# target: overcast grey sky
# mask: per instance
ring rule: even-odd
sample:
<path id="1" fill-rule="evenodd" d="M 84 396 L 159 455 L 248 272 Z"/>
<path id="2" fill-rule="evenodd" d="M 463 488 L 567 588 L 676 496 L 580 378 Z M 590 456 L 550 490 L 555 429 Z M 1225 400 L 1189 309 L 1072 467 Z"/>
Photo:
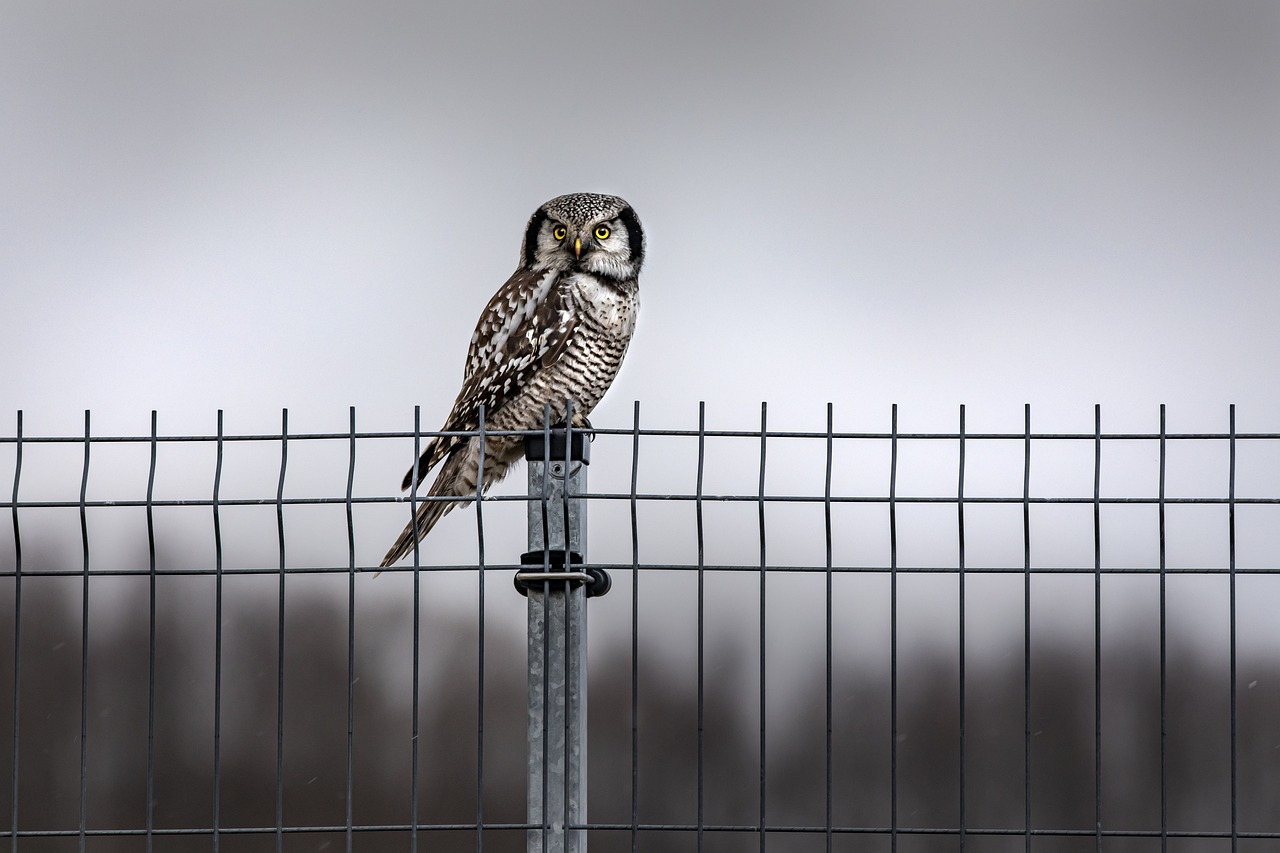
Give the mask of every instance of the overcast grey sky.
<path id="1" fill-rule="evenodd" d="M 645 426 L 694 428 L 700 399 L 712 428 L 754 428 L 767 399 L 771 426 L 823 430 L 829 400 L 839 429 L 887 430 L 890 403 L 900 403 L 902 430 L 953 431 L 963 402 L 970 430 L 1020 430 L 1026 401 L 1041 431 L 1092 431 L 1095 402 L 1108 430 L 1154 430 L 1164 401 L 1171 430 L 1225 430 L 1228 403 L 1238 403 L 1240 430 L 1280 430 L 1280 164 L 1280 6 L 1271 1 L 571 3 L 6 1 L 0 17 L 0 406 L 25 410 L 27 434 L 78 434 L 87 407 L 97 434 L 146 434 L 155 408 L 163 434 L 210 433 L 220 407 L 229 433 L 275 431 L 288 405 L 291 431 L 344 430 L 353 404 L 363 429 L 408 429 L 417 403 L 427 430 L 440 424 L 458 389 L 467 342 L 482 306 L 515 267 L 524 221 L 546 198 L 580 189 L 622 194 L 637 208 L 649 238 L 640 324 L 623 372 L 592 420 L 600 427 L 630 427 L 632 400 L 643 401 Z M 1092 564 L 1092 519 L 1067 507 L 1034 516 L 1036 564 Z M 955 577 L 903 578 L 904 635 L 954 635 Z M 885 577 L 845 578 L 837 605 L 859 648 L 879 654 L 885 642 Z M 1225 524 L 1220 508 L 1170 515 L 1170 560 L 1181 565 L 1224 564 Z M 955 509 L 901 511 L 902 565 L 955 561 Z M 1091 579 L 1036 578 L 1036 623 L 1091 637 Z M 1022 565 L 1021 516 L 971 509 L 970 565 Z M 690 562 L 695 541 L 690 507 L 645 506 L 642 560 Z M 1171 624 L 1221 640 L 1226 587 L 1192 578 L 1170 585 Z M 1004 654 L 1005 630 L 1021 631 L 1022 582 L 1017 576 L 973 580 L 974 616 Z M 79 488 L 79 450 L 47 446 L 25 459 L 22 498 L 69 499 Z M 851 508 L 837 519 L 836 562 L 858 565 L 888 560 L 883 507 Z M 146 448 L 96 447 L 89 496 L 108 499 L 145 494 Z M 290 563 L 346 561 L 343 519 L 291 508 Z M 774 506 L 770 558 L 784 564 L 821 561 L 820 512 Z M 1151 565 L 1156 555 L 1154 508 L 1104 518 L 1107 565 Z M 757 560 L 752 506 L 708 508 L 708 562 Z M 274 566 L 274 513 L 224 515 L 228 566 Z M 207 514 L 175 511 L 157 517 L 164 560 L 209 566 L 213 547 Z M 141 512 L 92 512 L 95 567 L 135 558 L 146 534 Z M 156 488 L 176 497 L 207 496 L 213 463 L 208 448 L 165 447 Z M 275 495 L 276 448 L 228 452 L 223 496 Z M 899 493 L 951 494 L 955 447 L 904 452 Z M 325 462 L 304 445 L 293 448 L 289 493 L 340 494 L 347 469 L 341 447 Z M 1109 578 L 1104 618 L 1120 632 L 1154 618 L 1153 580 Z M 986 454 L 975 445 L 969 460 L 970 494 L 1020 494 L 1020 452 Z M 1241 581 L 1241 636 L 1274 649 L 1272 577 Z M 1108 451 L 1106 490 L 1143 495 L 1155 490 L 1154 449 Z M 650 443 L 641 488 L 692 490 L 693 450 Z M 821 456 L 773 449 L 770 493 L 821 493 Z M 358 494 L 390 493 L 410 459 L 407 447 L 365 446 L 357 476 Z M 888 457 L 855 448 L 837 469 L 836 493 L 885 494 Z M 405 521 L 401 508 L 376 505 L 358 515 L 358 561 L 373 564 Z M 631 561 L 625 507 L 593 506 L 593 559 Z M 708 492 L 755 492 L 754 444 L 708 460 Z M 79 566 L 78 519 L 26 511 L 24 543 L 63 543 L 61 557 Z M 433 533 L 427 562 L 474 559 L 474 521 L 457 514 Z M 520 505 L 489 508 L 489 559 L 508 561 L 523 547 Z M 1225 491 L 1225 457 L 1214 447 L 1186 479 L 1172 460 L 1170 488 L 1201 495 Z M 630 447 L 598 442 L 593 490 L 627 489 Z M 1092 467 L 1086 453 L 1045 480 L 1038 456 L 1036 493 L 1088 494 Z M 1241 511 L 1240 559 L 1274 563 L 1272 522 Z M 716 599 L 723 619 L 755 608 L 756 580 L 725 577 Z M 1273 496 L 1280 459 L 1241 466 L 1242 487 Z M 693 598 L 677 599 L 658 635 L 679 644 Z M 601 624 L 627 625 L 626 593 L 600 600 Z M 407 576 L 388 575 L 369 587 L 379 597 L 406 594 Z M 818 617 L 784 620 L 774 635 L 817 630 Z M 503 624 L 519 624 L 519 599 L 497 595 Z M 818 578 L 784 578 L 793 592 Z"/>
<path id="2" fill-rule="evenodd" d="M 276 426 L 281 405 L 301 428 L 345 428 L 347 405 L 357 405 L 365 428 L 403 427 L 418 402 L 428 429 L 444 416 L 458 386 L 466 344 L 481 307 L 514 267 L 524 220 L 547 197 L 582 189 L 620 193 L 636 206 L 650 236 L 639 329 L 625 369 L 595 420 L 625 426 L 636 398 L 656 425 L 688 424 L 704 398 L 714 425 L 754 424 L 760 400 L 771 400 L 778 423 L 822 428 L 822 405 L 834 401 L 839 425 L 884 427 L 893 401 L 909 428 L 949 428 L 963 402 L 975 427 L 1020 427 L 1024 401 L 1044 427 L 1092 429 L 1092 403 L 1102 402 L 1109 425 L 1154 427 L 1157 402 L 1170 404 L 1171 428 L 1224 428 L 1226 403 L 1238 402 L 1242 429 L 1276 428 L 1280 252 L 1280 8 L 1270 2 L 990 2 L 531 4 L 39 2 L 0 7 L 0 274 L 3 278 L 0 402 L 25 411 L 30 432 L 75 432 L 87 407 L 103 431 L 145 431 L 149 409 L 160 409 L 164 431 L 208 431 L 215 408 L 227 409 L 229 430 Z"/>

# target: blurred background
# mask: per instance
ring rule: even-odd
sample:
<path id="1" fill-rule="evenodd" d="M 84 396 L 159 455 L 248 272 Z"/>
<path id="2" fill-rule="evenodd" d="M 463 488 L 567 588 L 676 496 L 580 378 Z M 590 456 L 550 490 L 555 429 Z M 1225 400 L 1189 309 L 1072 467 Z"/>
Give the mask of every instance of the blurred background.
<path id="1" fill-rule="evenodd" d="M 34 2 L 0 4 L 0 434 L 66 435 L 126 436 L 185 435 L 252 434 L 309 433 L 369 431 L 437 428 L 457 392 L 467 343 L 482 306 L 515 267 L 525 220 L 545 199 L 578 189 L 617 193 L 635 205 L 649 237 L 639 328 L 621 376 L 592 419 L 601 428 L 645 427 L 696 430 L 702 400 L 708 429 L 758 430 L 765 400 L 769 429 L 824 431 L 829 401 L 835 430 L 888 432 L 894 402 L 901 432 L 957 432 L 962 403 L 968 432 L 1022 432 L 1027 402 L 1035 432 L 1071 433 L 1123 432 L 1169 433 L 1226 432 L 1232 403 L 1238 432 L 1276 433 L 1280 256 L 1280 11 L 1272 2 L 978 2 L 539 4 Z M 1230 826 L 1226 701 L 1231 606 L 1227 577 L 1188 573 L 1161 590 L 1152 574 L 1108 575 L 1097 615 L 1092 576 L 1036 576 L 1031 597 L 1038 730 L 1060 739 L 1035 765 L 1036 824 L 1091 826 L 1094 618 L 1103 626 L 1108 776 L 1106 815 L 1127 826 L 1159 827 L 1158 623 L 1168 622 L 1171 680 L 1189 724 L 1170 789 L 1211 811 L 1173 810 L 1190 828 Z M 91 825 L 139 826 L 137 702 L 146 700 L 147 579 L 109 575 L 149 567 L 147 516 L 140 507 L 96 507 L 87 512 L 88 557 L 76 508 L 23 508 L 0 533 L 0 561 L 51 576 L 24 579 L 20 656 L 24 675 L 18 827 L 74 827 L 78 806 L 81 578 L 53 576 L 91 566 Z M 1020 505 L 967 509 L 967 695 L 992 697 L 972 714 L 991 735 L 989 784 L 1015 792 L 969 818 L 1020 827 L 1024 579 L 982 570 L 1063 566 L 1094 565 L 1091 507 L 1034 506 L 1027 547 Z M 1101 522 L 1101 563 L 1110 568 L 1250 568 L 1236 596 L 1241 695 L 1264 721 L 1279 719 L 1274 668 L 1280 519 L 1269 504 L 1227 510 L 1223 505 L 1170 506 L 1163 533 L 1154 505 L 1107 507 Z M 956 573 L 903 577 L 899 609 L 905 727 L 921 733 L 918 776 L 902 778 L 902 824 L 954 826 L 959 589 Z M 347 578 L 307 574 L 288 583 L 289 688 L 288 820 L 341 823 L 346 796 L 308 763 L 342 756 L 342 732 L 301 734 L 345 688 L 346 636 Z M 886 826 L 888 576 L 869 571 L 839 578 L 836 663 L 849 741 L 839 754 L 841 820 Z M 357 820 L 383 820 L 375 805 L 405 794 L 403 750 L 373 743 L 406 720 L 410 574 L 358 577 L 359 701 Z M 208 793 L 211 579 L 163 577 L 158 770 Z M 244 776 L 227 775 L 227 821 L 271 821 L 232 803 L 273 801 L 274 765 L 250 766 L 274 740 L 277 580 L 247 575 L 227 590 L 243 721 Z M 822 701 L 821 576 L 795 572 L 769 582 L 774 746 L 801 757 Z M 707 632 L 724 735 L 716 774 L 756 767 L 758 577 L 724 572 L 710 590 Z M 696 592 L 689 571 L 644 572 L 638 602 L 647 732 L 688 725 Z M 429 738 L 475 729 L 474 668 L 480 615 L 474 572 L 434 573 L 423 622 L 439 633 L 425 658 Z M 1101 472 L 1104 496 L 1226 497 L 1230 462 L 1225 440 L 1170 442 L 1162 471 L 1158 441 L 1108 443 Z M 350 543 L 342 507 L 289 507 L 285 514 L 288 567 L 373 565 L 408 517 L 402 506 L 359 506 Z M 642 503 L 635 555 L 626 504 L 593 505 L 592 560 L 688 567 L 697 557 L 691 504 Z M 623 703 L 594 754 L 624 748 L 632 592 L 625 578 L 593 607 L 594 708 Z M 77 500 L 84 466 L 83 444 L 26 444 L 19 479 L 14 441 L 0 443 L 0 477 L 24 502 Z M 523 610 L 503 575 L 485 599 L 487 710 L 521 697 Z M 904 507 L 896 534 L 903 569 L 958 565 L 955 506 Z M 208 507 L 156 510 L 157 567 L 207 572 L 216 557 Z M 767 520 L 769 565 L 815 567 L 826 560 L 821 505 L 774 505 Z M 221 543 L 228 568 L 274 570 L 280 559 L 274 506 L 225 509 Z M 88 499 L 140 500 L 146 493 L 151 451 L 146 442 L 93 445 Z M 832 557 L 838 566 L 887 566 L 889 541 L 885 506 L 848 504 L 837 509 Z M 157 499 L 209 499 L 216 461 L 212 442 L 159 445 L 154 488 Z M 1033 451 L 1032 495 L 1091 496 L 1092 443 L 1043 441 Z M 338 439 L 291 444 L 285 495 L 342 496 L 350 457 Z M 1276 799 L 1280 734 L 1241 718 L 1241 820 Z M 273 499 L 282 470 L 279 440 L 227 445 L 221 496 Z M 726 503 L 705 510 L 708 563 L 759 564 L 756 506 Z M 925 440 L 901 446 L 898 494 L 955 495 L 957 443 Z M 1024 447 L 1018 440 L 969 443 L 966 495 L 1020 496 Z M 824 441 L 770 440 L 768 493 L 822 494 Z M 679 437 L 642 442 L 640 491 L 692 493 L 698 443 Z M 888 442 L 845 442 L 836 449 L 833 494 L 888 494 Z M 755 494 L 760 442 L 718 439 L 705 452 L 706 493 Z M 353 482 L 356 495 L 390 495 L 412 458 L 411 439 L 362 441 Z M 651 754 L 644 813 L 657 822 L 690 819 L 688 791 L 663 774 L 691 758 L 680 744 Z M 1238 447 L 1237 495 L 1280 497 L 1280 449 L 1261 439 Z M 474 512 L 462 510 L 433 532 L 424 563 L 461 566 L 478 557 Z M 593 449 L 592 490 L 626 492 L 632 475 L 630 438 L 605 435 Z M 511 563 L 523 548 L 523 505 L 485 507 L 489 561 Z M 473 809 L 475 747 L 431 765 L 446 793 Z M 523 783 L 494 768 L 491 815 L 518 820 Z M 774 796 L 822 800 L 820 766 L 799 761 L 815 780 L 773 784 Z M 722 788 L 726 822 L 750 822 L 754 787 Z M 181 795 L 195 812 L 157 811 L 171 825 L 207 825 L 208 803 Z M 599 821 L 627 798 L 624 778 L 601 785 Z M 8 571 L 4 617 L 16 619 L 17 585 Z M 495 745 L 486 761 L 523 761 Z M 888 849 L 854 836 L 847 849 Z"/>

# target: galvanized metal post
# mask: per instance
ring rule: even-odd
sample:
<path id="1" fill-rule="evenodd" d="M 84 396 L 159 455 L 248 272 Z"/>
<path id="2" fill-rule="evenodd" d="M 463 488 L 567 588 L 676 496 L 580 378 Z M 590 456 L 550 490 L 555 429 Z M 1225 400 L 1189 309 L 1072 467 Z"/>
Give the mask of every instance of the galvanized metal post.
<path id="1" fill-rule="evenodd" d="M 529 493 L 528 516 L 528 551 L 521 559 L 526 568 L 516 575 L 516 586 L 528 596 L 528 847 L 529 853 L 586 853 L 587 778 L 586 729 L 587 703 L 586 655 L 587 629 L 586 598 L 608 590 L 607 577 L 600 572 L 577 569 L 586 557 L 586 500 L 589 445 L 584 434 L 557 428 L 526 439 Z"/>

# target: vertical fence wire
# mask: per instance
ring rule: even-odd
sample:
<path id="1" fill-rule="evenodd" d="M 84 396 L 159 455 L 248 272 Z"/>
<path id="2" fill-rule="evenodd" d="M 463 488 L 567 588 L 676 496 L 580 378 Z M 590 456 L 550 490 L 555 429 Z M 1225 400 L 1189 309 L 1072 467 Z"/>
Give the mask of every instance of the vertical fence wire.
<path id="1" fill-rule="evenodd" d="M 573 400 L 566 400 L 566 411 L 564 428 L 565 446 L 563 462 L 564 466 L 564 477 L 565 485 L 561 495 L 561 507 L 562 517 L 566 520 L 563 526 L 564 571 L 572 571 L 570 556 L 572 550 L 571 533 L 573 525 L 569 524 L 572 480 L 573 416 L 574 418 Z M 566 607 L 567 605 L 569 588 L 566 584 Z"/>
<path id="2" fill-rule="evenodd" d="M 1168 720 L 1167 715 L 1167 583 L 1165 509 L 1166 463 L 1166 405 L 1161 404 L 1159 410 L 1159 480 L 1158 503 L 1159 579 L 1159 727 L 1160 731 L 1159 760 L 1160 843 L 1161 853 L 1167 853 L 1168 845 L 1167 749 Z"/>
<path id="3" fill-rule="evenodd" d="M 82 571 L 81 634 L 81 673 L 80 696 L 81 700 L 78 849 L 83 853 L 87 844 L 88 777 L 89 657 L 89 624 L 90 556 L 87 520 L 87 487 L 89 474 L 91 443 L 91 411 L 85 410 L 84 453 L 79 502 L 79 510 L 83 560 Z"/>
<path id="4" fill-rule="evenodd" d="M 15 451 L 15 467 L 12 494 L 12 507 L 11 511 L 14 542 L 14 633 L 13 656 L 13 691 L 11 709 L 12 732 L 11 797 L 10 809 L 11 853 L 18 853 L 18 816 L 20 781 L 20 723 L 22 668 L 22 592 L 23 570 L 21 538 L 18 505 L 23 457 L 23 411 L 19 410 L 16 416 Z"/>
<path id="5" fill-rule="evenodd" d="M 766 848 L 767 738 L 767 680 L 766 652 L 767 604 L 766 598 L 767 586 L 767 568 L 765 512 L 765 496 L 767 432 L 767 404 L 762 402 L 761 411 L 759 476 L 758 499 L 759 553 L 759 705 L 759 845 L 760 853 L 765 853 Z"/>
<path id="6" fill-rule="evenodd" d="M 284 821 L 284 760 L 285 724 L 286 580 L 286 549 L 283 495 L 287 469 L 288 447 L 288 408 L 281 410 L 280 465 L 276 499 L 276 512 L 278 547 L 278 597 L 277 658 L 276 733 L 275 841 L 277 853 L 283 851 Z"/>
<path id="7" fill-rule="evenodd" d="M 1092 520 L 1093 524 L 1094 646 L 1094 818 L 1095 853 L 1103 853 L 1102 820 L 1102 596 L 1101 535 L 1101 501 L 1100 497 L 1102 441 L 1100 404 L 1095 404 L 1094 413 Z"/>
<path id="8" fill-rule="evenodd" d="M 1032 691 L 1031 670 L 1032 640 L 1032 588 L 1030 500 L 1031 450 L 1031 404 L 1024 404 L 1024 454 L 1022 494 L 1022 513 L 1024 564 L 1023 616 L 1024 666 L 1023 678 L 1024 698 L 1023 716 L 1024 762 L 1024 850 L 1030 853 L 1032 841 Z"/>
<path id="9" fill-rule="evenodd" d="M 967 658 L 966 629 L 966 565 L 965 516 L 966 410 L 962 403 L 959 413 L 957 496 L 958 622 L 958 750 L 958 842 L 960 851 L 964 852 L 967 839 L 966 754 L 966 680 Z"/>
<path id="10" fill-rule="evenodd" d="M 540 503 L 543 550 L 543 573 L 549 573 L 551 569 L 551 556 L 550 515 L 548 511 L 550 496 L 550 480 L 544 476 L 540 493 L 537 497 Z M 545 468 L 549 468 L 551 461 L 551 410 L 549 402 L 544 408 L 543 425 L 543 455 L 542 462 Z"/>
<path id="11" fill-rule="evenodd" d="M 356 411 L 353 405 L 349 410 L 349 442 L 348 465 L 345 499 L 345 515 L 347 526 L 348 557 L 347 625 L 346 719 L 345 790 L 345 850 L 351 853 L 353 846 L 354 822 L 353 800 L 354 790 L 355 703 L 356 595 L 356 563 L 353 503 L 353 492 L 356 463 Z"/>
<path id="12" fill-rule="evenodd" d="M 825 592 L 825 795 L 825 851 L 831 853 L 833 844 L 833 637 L 833 557 L 831 493 L 832 489 L 833 445 L 833 404 L 828 401 L 826 430 L 824 488 Z"/>
<path id="13" fill-rule="evenodd" d="M 897 523 L 898 418 L 897 404 L 892 404 L 891 414 L 890 463 L 888 498 L 888 509 L 890 557 L 890 772 L 890 853 L 897 853 L 899 828 L 898 809 L 898 556 Z"/>
<path id="14" fill-rule="evenodd" d="M 477 564 L 477 688 L 475 817 L 476 825 L 476 853 L 483 853 L 484 841 L 484 737 L 485 659 L 486 642 L 485 631 L 485 598 L 486 562 L 483 505 L 486 442 L 485 438 L 486 422 L 486 407 L 482 403 L 478 408 L 478 433 L 480 449 L 476 490 Z"/>
<path id="15" fill-rule="evenodd" d="M 561 665 L 565 678 L 563 693 L 562 725 L 560 734 L 563 743 L 564 771 L 561 781 L 561 800 L 564 810 L 561 817 L 565 851 L 576 849 L 573 842 L 575 832 L 573 827 L 585 823 L 585 813 L 580 814 L 581 820 L 574 820 L 571 812 L 576 799 L 572 792 L 573 783 L 582 781 L 569 766 L 576 760 L 572 752 L 577 722 L 570 706 L 573 700 L 576 645 L 571 639 L 581 628 L 574 624 L 573 587 L 569 582 L 563 582 L 564 639 Z M 572 465 L 574 402 L 567 399 L 564 428 L 565 444 L 563 460 L 564 486 L 560 497 L 563 526 L 563 571 L 572 572 L 572 554 L 570 501 L 573 482 Z M 550 714 L 550 693 L 543 693 L 544 713 Z M 544 631 L 549 635 L 550 621 L 544 623 Z M 584 546 L 583 560 L 589 557 Z M 579 788 L 580 795 L 585 795 L 585 788 Z"/>
<path id="16" fill-rule="evenodd" d="M 146 521 L 148 546 L 148 665 L 147 716 L 147 756 L 145 822 L 145 850 L 150 853 L 153 848 L 155 785 L 156 673 L 157 632 L 156 608 L 157 578 L 154 513 L 154 488 L 158 453 L 157 410 L 151 411 L 150 461 L 146 497 Z"/>
<path id="17" fill-rule="evenodd" d="M 638 484 L 641 404 L 636 400 L 633 409 L 632 452 L 629 502 L 632 564 L 631 569 L 630 655 L 631 659 L 630 710 L 630 807 L 631 814 L 630 841 L 632 853 L 637 853 L 639 845 L 639 805 L 638 794 L 639 736 L 638 681 L 640 636 L 639 631 L 639 580 L 640 572 L 639 551 Z M 699 797 L 701 797 L 701 784 L 699 783 Z"/>
<path id="18" fill-rule="evenodd" d="M 1235 404 L 1229 406 L 1229 458 L 1228 503 L 1229 662 L 1230 772 L 1230 828 L 1232 853 L 1237 853 L 1239 841 L 1238 806 L 1238 731 L 1237 682 L 1237 609 L 1236 566 L 1236 431 Z"/>
<path id="19" fill-rule="evenodd" d="M 542 701 L 541 742 L 541 776 L 539 788 L 540 797 L 541 849 L 547 852 L 551 828 L 551 818 L 549 813 L 550 715 L 550 634 L 551 614 L 550 610 L 551 584 L 549 579 L 542 580 L 542 646 L 540 659 L 542 668 L 541 697 Z M 550 479 L 544 475 L 542 483 L 541 508 L 544 576 L 551 572 L 551 543 L 548 505 L 550 498 Z M 551 425 L 550 403 L 544 408 L 543 427 L 543 459 L 544 471 L 550 468 L 551 456 Z M 564 557 L 566 570 L 568 566 L 569 555 L 566 546 Z"/>
<path id="20" fill-rule="evenodd" d="M 542 582 L 542 648 L 541 652 L 542 672 L 541 695 L 542 699 L 541 752 L 542 757 L 540 791 L 541 850 L 548 851 L 551 826 L 551 818 L 549 810 L 550 723 L 550 668 L 547 664 L 550 659 L 550 617 L 551 581 L 545 578 Z M 543 561 L 549 564 L 549 548 Z M 545 510 L 546 502 L 544 493 L 544 520 L 547 515 Z M 550 544 L 549 539 L 543 539 L 546 544 Z M 549 454 L 550 443 L 546 444 Z"/>
<path id="21" fill-rule="evenodd" d="M 223 636 L 224 573 L 221 520 L 219 503 L 224 451 L 224 419 L 223 410 L 217 410 L 216 456 L 212 498 L 212 516 L 214 535 L 215 561 L 215 602 L 213 746 L 212 772 L 213 778 L 212 807 L 212 843 L 213 853 L 219 853 L 221 838 L 221 789 L 222 750 L 221 740 L 222 718 Z"/>
<path id="22" fill-rule="evenodd" d="M 420 477 L 425 473 L 419 470 L 421 462 L 421 407 L 415 404 L 414 411 L 413 444 L 414 472 L 410 493 L 410 523 L 413 527 L 412 639 L 411 708 L 411 736 L 410 740 L 411 758 L 410 787 L 410 853 L 416 853 L 418 847 L 420 763 L 421 661 L 421 577 L 418 487 Z"/>
<path id="23" fill-rule="evenodd" d="M 706 569 L 703 495 L 704 487 L 706 422 L 705 417 L 705 401 L 700 401 L 698 413 L 698 433 L 695 499 L 696 547 L 697 555 L 697 741 L 697 853 L 704 851 L 705 815 L 705 611 L 706 607 L 705 586 Z"/>
<path id="24" fill-rule="evenodd" d="M 573 689 L 571 683 L 574 666 L 575 644 L 570 639 L 578 629 L 573 623 L 574 609 L 571 605 L 573 596 L 572 586 L 565 581 L 563 599 L 564 616 L 563 671 L 565 675 L 563 719 L 564 769 L 561 794 L 564 812 L 561 818 L 561 825 L 564 829 L 565 853 L 575 849 L 572 843 L 573 833 L 571 826 L 578 821 L 571 820 L 570 810 L 575 799 L 571 794 L 571 784 L 575 775 L 569 766 L 574 759 L 571 752 L 574 732 L 570 730 L 576 724 L 570 705 Z M 563 525 L 563 572 L 572 571 L 571 555 L 572 551 L 570 513 L 570 493 L 572 486 L 573 407 L 572 400 L 567 400 L 565 413 L 564 488 L 561 496 Z M 544 710 L 549 708 L 549 694 L 544 693 Z M 585 813 L 580 816 L 585 820 Z"/>

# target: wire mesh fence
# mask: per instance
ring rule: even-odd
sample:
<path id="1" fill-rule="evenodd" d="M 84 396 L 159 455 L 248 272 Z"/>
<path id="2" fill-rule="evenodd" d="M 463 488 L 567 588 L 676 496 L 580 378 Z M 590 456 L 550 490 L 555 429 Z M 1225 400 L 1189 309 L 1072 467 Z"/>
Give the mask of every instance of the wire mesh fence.
<path id="1" fill-rule="evenodd" d="M 817 430 L 771 430 L 767 407 L 750 429 L 709 429 L 705 412 L 681 430 L 643 426 L 638 404 L 630 426 L 593 428 L 590 567 L 613 575 L 613 591 L 590 602 L 587 840 L 598 850 L 1170 851 L 1277 850 L 1280 840 L 1280 433 L 1237 432 L 1233 408 L 1220 432 L 1169 432 L 1163 407 L 1151 432 L 1106 432 L 1098 409 L 1090 432 L 1035 432 L 1029 407 L 1019 432 L 969 432 L 962 407 L 953 430 L 900 432 L 895 408 L 880 431 L 837 431 L 832 410 Z M 520 565 L 528 494 L 512 482 L 453 514 L 405 561 L 375 579 L 376 561 L 411 516 L 416 495 L 387 494 L 432 431 L 360 431 L 352 409 L 347 432 L 290 433 L 287 411 L 277 433 L 229 433 L 220 414 L 208 435 L 163 435 L 153 413 L 149 435 L 95 435 L 89 413 L 77 434 L 27 435 L 20 412 L 11 435 L 0 436 L 0 472 L 11 474 L 10 529 L 0 544 L 0 629 L 13 647 L 0 661 L 1 723 L 13 736 L 1 788 L 11 849 L 524 849 L 532 824 L 525 815 L 527 658 L 524 602 L 510 584 Z"/>

